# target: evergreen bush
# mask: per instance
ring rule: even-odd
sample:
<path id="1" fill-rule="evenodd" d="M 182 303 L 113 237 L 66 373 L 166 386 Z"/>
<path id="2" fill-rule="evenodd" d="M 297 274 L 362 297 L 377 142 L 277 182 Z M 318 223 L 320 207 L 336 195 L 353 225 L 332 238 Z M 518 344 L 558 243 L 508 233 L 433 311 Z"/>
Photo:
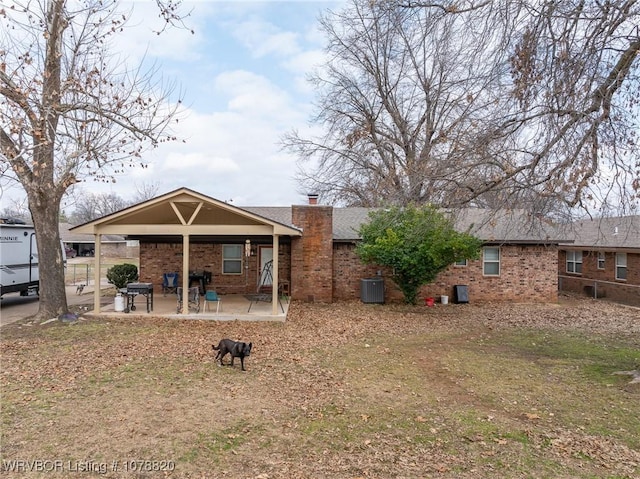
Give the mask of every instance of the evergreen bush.
<path id="1" fill-rule="evenodd" d="M 138 270 L 137 265 L 125 263 L 124 264 L 116 265 L 108 269 L 106 275 L 108 282 L 114 285 L 118 289 L 125 288 L 128 283 L 136 282 L 138 279 Z"/>

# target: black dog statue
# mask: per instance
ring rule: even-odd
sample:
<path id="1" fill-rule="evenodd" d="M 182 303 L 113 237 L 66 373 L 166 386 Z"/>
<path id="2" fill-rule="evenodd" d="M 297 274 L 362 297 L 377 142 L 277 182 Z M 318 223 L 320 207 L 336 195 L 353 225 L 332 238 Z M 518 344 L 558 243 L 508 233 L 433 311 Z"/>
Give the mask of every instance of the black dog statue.
<path id="1" fill-rule="evenodd" d="M 241 361 L 241 367 L 242 371 L 246 371 L 244 365 L 244 358 L 250 355 L 252 347 L 252 343 L 237 342 L 230 339 L 223 339 L 219 342 L 218 346 L 212 345 L 213 350 L 218 350 L 215 360 L 219 360 L 220 366 L 224 365 L 223 361 L 224 355 L 231 354 L 231 359 L 230 366 L 233 366 L 235 357 L 239 357 Z"/>

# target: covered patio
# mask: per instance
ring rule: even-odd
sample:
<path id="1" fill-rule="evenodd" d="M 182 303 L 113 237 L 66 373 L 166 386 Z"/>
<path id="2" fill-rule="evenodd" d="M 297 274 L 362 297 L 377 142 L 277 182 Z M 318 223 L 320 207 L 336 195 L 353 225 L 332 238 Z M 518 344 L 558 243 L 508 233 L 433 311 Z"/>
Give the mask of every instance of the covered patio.
<path id="1" fill-rule="evenodd" d="M 290 298 L 286 296 L 279 296 L 278 313 L 274 316 L 271 301 L 251 301 L 250 297 L 239 294 L 220 295 L 221 301 L 219 311 L 216 311 L 216 305 L 209 305 L 205 308 L 204 297 L 199 298 L 199 312 L 190 307 L 189 313 L 177 312 L 178 301 L 175 293 L 162 294 L 161 289 L 157 294 L 154 289 L 153 309 L 147 313 L 146 298 L 142 297 L 134 297 L 133 302 L 136 310 L 125 312 L 116 310 L 115 300 L 106 304 L 103 297 L 101 310 L 98 314 L 102 316 L 117 316 L 121 317 L 126 315 L 145 316 L 151 316 L 181 319 L 227 321 L 285 321 L 290 305 Z M 95 310 L 87 315 L 96 315 Z"/>
<path id="2" fill-rule="evenodd" d="M 280 261 L 290 264 L 289 249 L 281 246 L 288 245 L 302 234 L 300 229 L 225 203 L 182 187 L 169 193 L 73 228 L 72 232 L 93 234 L 95 238 L 95 272 L 101 271 L 101 242 L 103 235 L 118 234 L 145 242 L 147 248 L 141 248 L 139 283 L 153 288 L 153 311 L 148 313 L 145 297 L 134 299 L 135 314 L 152 314 L 159 316 L 206 319 L 285 320 L 289 303 L 282 294 L 282 284 L 290 292 L 289 275 L 281 280 L 282 269 Z M 200 312 L 190 310 L 188 301 L 182 301 L 181 311 L 177 312 L 177 297 L 174 292 L 163 294 L 162 272 L 175 271 L 179 276 L 178 286 L 184 291 L 189 291 L 194 273 L 203 270 L 204 263 L 214 279 L 210 284 L 201 284 Z M 216 290 L 222 297 L 221 311 L 204 311 L 204 295 L 208 289 Z M 124 314 L 109 306 L 101 306 L 100 291 L 94 293 L 94 314 L 109 313 Z M 263 278 L 264 264 L 269 264 L 269 278 Z M 256 272 L 258 285 L 256 289 Z"/>

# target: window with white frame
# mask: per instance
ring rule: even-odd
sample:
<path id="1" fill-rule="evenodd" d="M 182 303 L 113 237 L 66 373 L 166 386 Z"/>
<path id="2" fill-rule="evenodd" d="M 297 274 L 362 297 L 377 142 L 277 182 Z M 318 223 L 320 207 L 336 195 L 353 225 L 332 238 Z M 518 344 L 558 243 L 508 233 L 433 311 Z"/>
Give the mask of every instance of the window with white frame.
<path id="1" fill-rule="evenodd" d="M 459 267 L 466 267 L 468 264 L 467 259 L 463 259 L 463 260 L 456 261 L 454 264 L 454 266 Z"/>
<path id="2" fill-rule="evenodd" d="M 222 250 L 223 254 L 222 261 L 222 270 L 223 274 L 242 274 L 242 265 L 244 245 L 238 244 L 230 244 L 228 245 L 223 245 Z"/>
<path id="3" fill-rule="evenodd" d="M 496 276 L 500 275 L 500 247 L 484 247 L 483 250 L 483 274 L 487 276 Z"/>
<path id="4" fill-rule="evenodd" d="M 577 273 L 582 274 L 582 251 L 566 251 L 566 271 L 569 273 Z"/>
<path id="5" fill-rule="evenodd" d="M 615 268 L 616 276 L 615 276 L 617 280 L 627 280 L 627 253 L 616 253 L 615 258 L 616 267 Z"/>
<path id="6" fill-rule="evenodd" d="M 598 252 L 597 257 L 597 269 L 600 270 L 604 270 L 605 268 L 605 253 L 603 252 Z"/>

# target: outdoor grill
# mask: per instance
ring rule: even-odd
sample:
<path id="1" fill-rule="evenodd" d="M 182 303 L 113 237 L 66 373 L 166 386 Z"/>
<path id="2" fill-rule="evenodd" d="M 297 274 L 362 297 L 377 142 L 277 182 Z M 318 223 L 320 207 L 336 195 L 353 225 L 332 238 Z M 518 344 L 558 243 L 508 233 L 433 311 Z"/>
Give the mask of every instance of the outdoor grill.
<path id="1" fill-rule="evenodd" d="M 151 312 L 153 309 L 153 283 L 128 283 L 126 288 L 127 306 L 124 312 L 135 311 L 136 308 L 135 303 L 136 296 L 141 295 L 145 296 L 146 300 L 147 312 Z"/>

